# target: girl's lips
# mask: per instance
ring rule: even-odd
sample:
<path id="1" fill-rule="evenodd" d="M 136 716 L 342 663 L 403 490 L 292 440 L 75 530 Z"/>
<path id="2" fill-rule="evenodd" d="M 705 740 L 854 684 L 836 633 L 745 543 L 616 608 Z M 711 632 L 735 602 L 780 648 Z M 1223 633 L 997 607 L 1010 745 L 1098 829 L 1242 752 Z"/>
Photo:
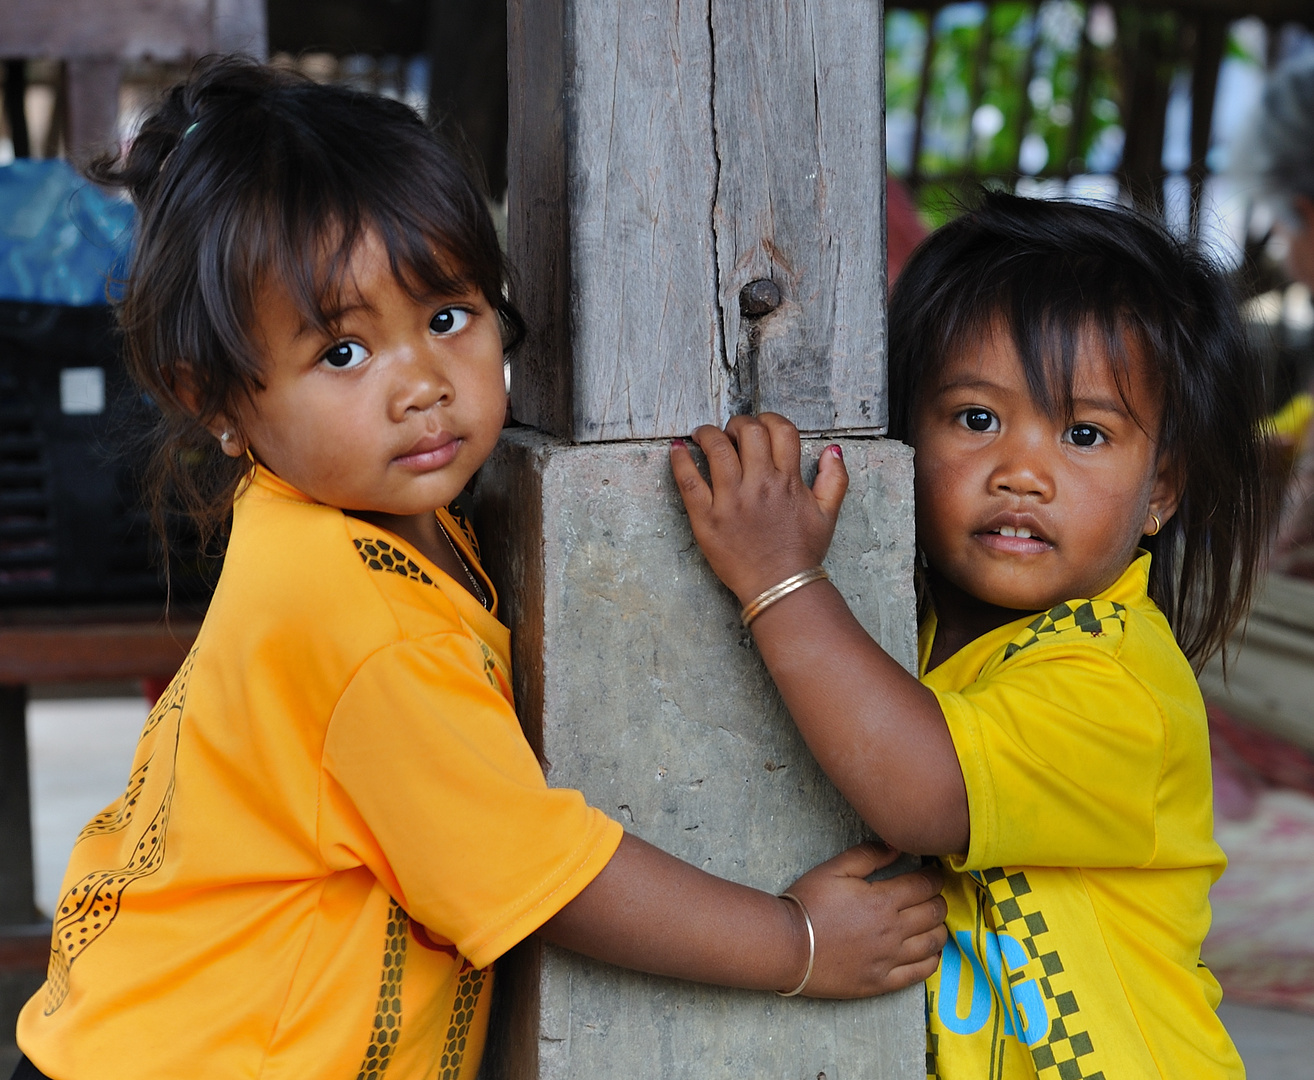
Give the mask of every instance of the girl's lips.
<path id="1" fill-rule="evenodd" d="M 984 546 L 992 550 L 1007 554 L 1025 555 L 1041 553 L 1052 549 L 1053 543 L 1039 536 L 1005 535 L 999 531 L 983 531 L 975 534 L 975 538 Z"/>
<path id="2" fill-rule="evenodd" d="M 448 435 L 425 436 L 405 452 L 394 459 L 394 464 L 419 471 L 427 471 L 442 468 L 452 461 L 462 445 L 462 440 Z"/>

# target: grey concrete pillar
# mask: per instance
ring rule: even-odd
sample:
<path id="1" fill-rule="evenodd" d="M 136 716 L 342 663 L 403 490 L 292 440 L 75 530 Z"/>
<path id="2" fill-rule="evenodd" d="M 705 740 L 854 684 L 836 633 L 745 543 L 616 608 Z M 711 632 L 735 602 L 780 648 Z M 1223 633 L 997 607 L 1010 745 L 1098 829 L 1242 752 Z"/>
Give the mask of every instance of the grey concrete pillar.
<path id="1" fill-rule="evenodd" d="M 635 834 L 712 873 L 766 890 L 782 890 L 800 873 L 868 834 L 817 767 L 789 719 L 739 618 L 735 598 L 717 582 L 696 548 L 669 470 L 666 441 L 575 445 L 526 429 L 509 431 L 481 475 L 476 514 L 487 562 L 495 569 L 511 627 L 519 711 L 555 785 L 576 787 Z M 509 1034 L 500 1027 L 490 1054 L 489 1075 L 651 1080 L 687 1077 L 915 1078 L 925 1070 L 922 988 L 861 1002 L 820 1002 L 708 987 L 621 971 L 548 946 L 537 972 L 521 957 L 520 1026 L 513 1064 L 497 1064 Z M 862 622 L 909 667 L 915 652 L 912 588 L 911 453 L 896 442 L 841 439 L 853 480 L 827 566 Z M 804 459 L 814 461 L 829 440 L 808 440 Z"/>

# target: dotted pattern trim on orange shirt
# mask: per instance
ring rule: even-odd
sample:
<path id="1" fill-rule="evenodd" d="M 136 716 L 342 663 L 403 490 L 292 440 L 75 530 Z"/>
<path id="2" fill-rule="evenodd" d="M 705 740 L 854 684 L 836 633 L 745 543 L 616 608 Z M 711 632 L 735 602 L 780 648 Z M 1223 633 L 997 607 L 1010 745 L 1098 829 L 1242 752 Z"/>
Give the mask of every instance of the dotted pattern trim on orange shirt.
<path id="1" fill-rule="evenodd" d="M 434 581 L 410 557 L 381 538 L 353 539 L 354 545 L 362 560 L 370 569 L 389 572 L 429 585 L 435 585 Z"/>
<path id="2" fill-rule="evenodd" d="M 460 1076 L 466 1053 L 469 1036 L 485 981 L 487 971 L 470 968 L 460 974 L 446 1044 L 439 1063 L 438 1080 L 456 1080 Z"/>
<path id="3" fill-rule="evenodd" d="M 132 772 L 124 795 L 91 820 L 80 832 L 75 843 L 85 838 L 96 835 L 108 835 L 121 830 L 131 823 L 138 800 L 145 785 L 153 758 Z"/>
<path id="4" fill-rule="evenodd" d="M 108 930 L 117 916 L 125 890 L 135 881 L 158 872 L 165 858 L 165 840 L 176 779 L 172 771 L 160 805 L 144 827 L 126 863 L 117 868 L 92 872 L 74 884 L 62 898 L 53 927 L 50 959 L 47 972 L 45 1016 L 49 1016 L 59 1009 L 69 993 L 71 968 L 78 958 Z M 146 721 L 145 735 L 167 720 L 174 725 L 173 766 L 176 762 L 178 732 L 187 692 L 187 684 L 197 651 L 193 649 Z M 126 827 L 132 818 L 131 809 L 140 794 L 148 766 L 136 771 L 119 805 L 97 818 L 79 837 L 79 841 L 97 833 L 115 831 L 109 827 L 93 828 L 102 818 L 121 820 L 118 828 Z"/>
<path id="5" fill-rule="evenodd" d="M 356 1080 L 379 1080 L 387 1071 L 391 1057 L 400 1039 L 402 1024 L 402 987 L 410 918 L 394 899 L 390 905 L 382 967 L 381 983 L 371 1038 Z"/>

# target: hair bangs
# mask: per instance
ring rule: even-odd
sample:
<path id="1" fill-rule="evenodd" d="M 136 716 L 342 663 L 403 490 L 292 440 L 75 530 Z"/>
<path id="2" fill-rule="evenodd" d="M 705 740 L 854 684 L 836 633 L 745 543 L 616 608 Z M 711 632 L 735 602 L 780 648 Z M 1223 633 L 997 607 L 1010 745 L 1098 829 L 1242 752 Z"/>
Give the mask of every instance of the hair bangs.
<path id="1" fill-rule="evenodd" d="M 977 342 L 996 333 L 1007 333 L 1018 357 L 1032 398 L 1051 416 L 1070 417 L 1074 409 L 1076 379 L 1080 359 L 1092 353 L 1107 361 L 1124 404 L 1139 424 L 1129 394 L 1134 364 L 1153 363 L 1154 351 L 1148 347 L 1143 327 L 1128 308 L 1118 278 L 1062 253 L 1038 257 L 998 251 L 978 273 L 964 273 L 942 284 L 934 318 L 924 319 L 925 331 L 914 392 L 903 395 L 896 428 L 892 415 L 891 435 L 909 439 L 911 416 L 922 390 L 935 384 L 944 365 Z M 1149 369 L 1152 382 L 1161 374 Z"/>
<path id="2" fill-rule="evenodd" d="M 415 120 L 418 137 L 407 147 L 382 139 L 370 154 L 347 152 L 347 145 L 359 145 L 364 134 L 352 124 L 311 129 L 273 122 L 265 133 L 263 160 L 256 166 L 264 182 L 233 208 L 233 220 L 217 223 L 214 233 L 232 240 L 222 292 L 236 301 L 233 312 L 223 319 L 225 348 L 254 362 L 258 345 L 248 337 L 261 291 L 274 281 L 284 288 L 307 324 L 331 337 L 351 284 L 351 262 L 358 248 L 373 233 L 384 246 L 397 283 L 414 298 L 452 296 L 476 289 L 496 308 L 504 307 L 502 254 L 479 193 L 470 185 L 454 191 L 451 160 Z M 247 391 L 259 386 L 258 375 Z"/>
<path id="3" fill-rule="evenodd" d="M 1052 417 L 1070 418 L 1074 416 L 1078 367 L 1084 358 L 1106 363 L 1124 406 L 1139 426 L 1158 441 L 1159 431 L 1150 431 L 1133 404 L 1131 389 L 1134 367 L 1141 365 L 1150 385 L 1157 387 L 1162 373 L 1154 369 L 1154 351 L 1145 347 L 1142 329 L 1127 307 L 1120 278 L 1105 267 L 1084 265 L 1086 260 L 1062 254 L 1017 261 L 1012 273 L 1005 272 L 995 293 L 993 318 L 1007 327 L 1033 399 Z"/>

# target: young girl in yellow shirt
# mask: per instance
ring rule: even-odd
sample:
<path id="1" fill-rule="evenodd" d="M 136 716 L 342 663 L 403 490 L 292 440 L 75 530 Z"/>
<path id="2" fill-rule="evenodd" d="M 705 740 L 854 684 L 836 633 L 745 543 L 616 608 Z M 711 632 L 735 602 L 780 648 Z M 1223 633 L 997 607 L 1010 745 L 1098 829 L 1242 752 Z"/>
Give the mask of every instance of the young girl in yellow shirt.
<path id="1" fill-rule="evenodd" d="M 944 939 L 937 875 L 929 871 L 878 884 L 863 879 L 894 856 L 864 844 L 805 874 L 783 899 L 707 875 L 632 837 L 571 790 L 550 789 L 512 711 L 507 632 L 469 536 L 447 508 L 491 452 L 505 420 L 504 349 L 520 335 L 494 230 L 478 190 L 418 117 L 402 104 L 232 60 L 206 62 L 147 119 L 123 159 L 100 164 L 98 179 L 127 187 L 140 211 L 135 255 L 120 312 L 129 367 L 161 416 L 154 493 L 175 495 L 210 532 L 232 512 L 224 569 L 193 651 L 147 721 L 124 795 L 83 829 L 74 849 L 55 920 L 48 980 L 20 1015 L 21 1076 L 79 1080 L 474 1077 L 480 1062 L 495 960 L 529 933 L 616 964 L 725 985 L 838 997 L 874 994 L 927 976 Z"/>
<path id="2" fill-rule="evenodd" d="M 917 539 L 921 562 L 920 682 L 868 638 L 820 569 L 848 481 L 838 449 L 825 450 L 811 490 L 800 479 L 798 433 L 781 416 L 743 417 L 693 435 L 707 455 L 710 488 L 681 442 L 672 460 L 696 536 L 715 570 L 745 605 L 745 619 L 808 745 L 833 781 L 878 833 L 897 848 L 944 857 L 950 938 L 940 968 L 928 983 L 928 1075 L 947 1078 L 1242 1077 L 1243 1067 L 1215 1012 L 1221 991 L 1199 957 L 1209 923 L 1208 890 L 1226 862 L 1212 835 L 1210 759 L 1204 706 L 1191 671 L 1221 646 L 1245 609 L 1271 524 L 1276 495 L 1264 468 L 1261 384 L 1232 298 L 1217 269 L 1162 229 L 1126 210 L 993 196 L 928 239 L 905 267 L 890 303 L 890 434 L 914 446 Z"/>

